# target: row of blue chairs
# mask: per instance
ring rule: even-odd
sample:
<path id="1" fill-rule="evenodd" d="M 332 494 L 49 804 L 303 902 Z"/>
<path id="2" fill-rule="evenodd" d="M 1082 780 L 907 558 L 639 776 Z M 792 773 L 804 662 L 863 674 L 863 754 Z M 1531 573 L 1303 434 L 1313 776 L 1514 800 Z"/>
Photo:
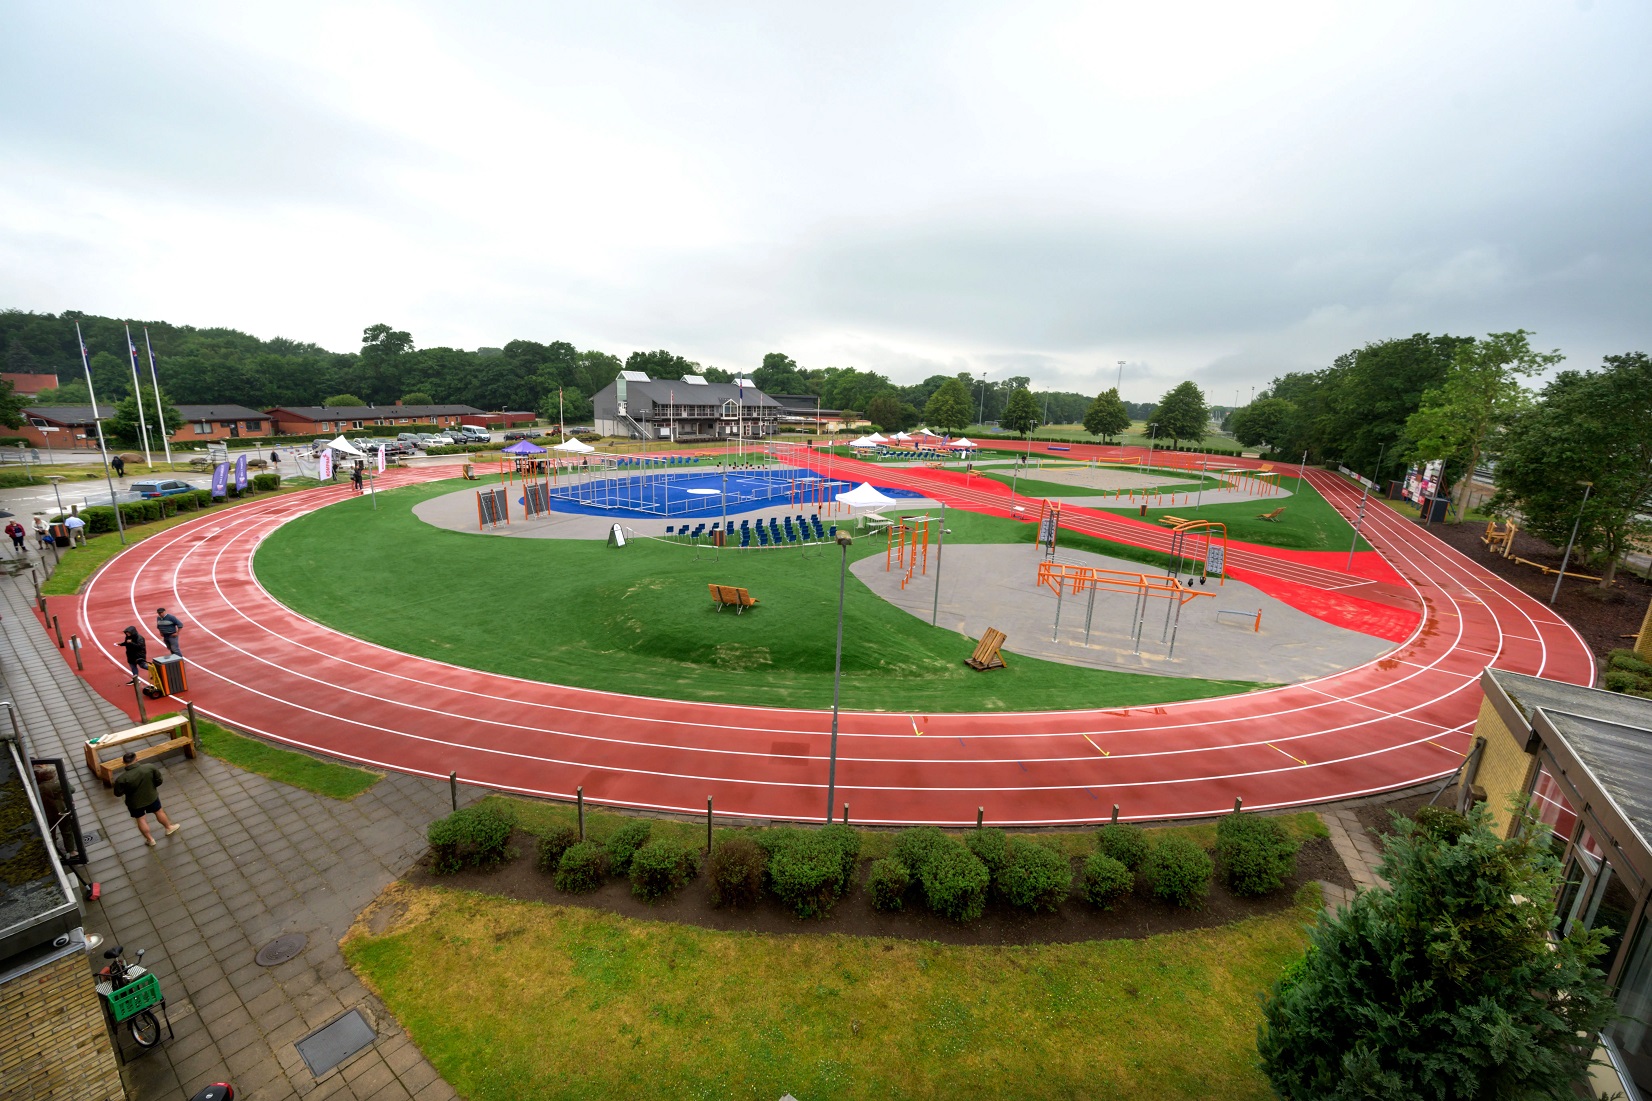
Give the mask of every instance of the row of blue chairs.
<path id="1" fill-rule="evenodd" d="M 698 459 L 688 456 L 666 456 L 655 458 L 646 458 L 636 457 L 619 459 L 616 463 L 616 468 L 627 468 L 685 466 L 694 465 Z"/>
<path id="2" fill-rule="evenodd" d="M 739 547 L 749 547 L 755 539 L 759 547 L 828 541 L 836 537 L 836 525 L 824 525 L 818 515 L 794 517 L 787 515 L 782 517 L 759 518 L 754 525 L 749 518 L 740 521 L 737 529 L 733 520 L 707 523 L 667 525 L 665 529 L 666 536 L 686 539 L 692 542 L 708 537 L 715 538 L 719 530 L 724 533 L 727 541 L 732 542 L 737 530 L 739 535 Z"/>

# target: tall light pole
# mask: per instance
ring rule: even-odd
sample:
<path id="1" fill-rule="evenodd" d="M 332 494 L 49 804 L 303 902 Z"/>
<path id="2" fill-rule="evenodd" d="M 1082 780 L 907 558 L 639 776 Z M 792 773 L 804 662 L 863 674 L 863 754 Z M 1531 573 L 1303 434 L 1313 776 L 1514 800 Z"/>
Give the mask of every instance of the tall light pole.
<path id="1" fill-rule="evenodd" d="M 1125 362 L 1123 359 L 1117 361 L 1117 374 L 1115 388 L 1116 393 L 1121 390 L 1122 382 L 1122 372 Z"/>
<path id="2" fill-rule="evenodd" d="M 981 372 L 980 402 L 980 408 L 978 414 L 978 424 L 984 425 L 984 399 L 986 376 L 986 372 Z"/>
<path id="3" fill-rule="evenodd" d="M 1585 493 L 1566 548 L 1554 589 L 1548 602 L 1552 608 L 1557 599 L 1581 521 L 1592 487 L 1592 482 L 1588 481 L 1580 482 L 1585 488 Z"/>
<path id="4" fill-rule="evenodd" d="M 122 545 L 126 545 L 123 520 L 113 484 L 108 452 L 97 407 L 91 372 L 89 366 L 89 355 L 77 320 L 76 325 L 77 338 L 82 354 L 84 370 L 88 388 L 91 411 L 96 429 L 100 452 L 105 468 L 106 480 L 111 496 L 111 506 L 114 512 L 119 540 Z"/>
<path id="5" fill-rule="evenodd" d="M 840 529 L 835 540 L 842 550 L 840 570 L 840 597 L 838 609 L 830 747 L 826 821 L 829 825 L 834 820 L 835 778 L 838 734 L 845 588 L 846 584 L 847 552 L 853 540 L 848 533 Z"/>
<path id="6" fill-rule="evenodd" d="M 938 604 L 941 580 L 941 568 L 942 554 L 944 549 L 945 521 L 946 506 L 943 501 L 941 505 L 941 517 L 940 530 L 937 540 L 937 570 L 932 611 L 932 626 L 937 625 L 938 615 Z"/>
<path id="7" fill-rule="evenodd" d="M 1366 484 L 1359 502 L 1356 520 L 1354 526 L 1354 534 L 1350 549 L 1345 572 L 1351 572 L 1352 560 L 1360 538 L 1360 531 L 1365 513 L 1371 485 Z M 1377 463 L 1377 480 L 1380 484 L 1380 472 L 1385 443 L 1379 447 L 1379 457 Z"/>

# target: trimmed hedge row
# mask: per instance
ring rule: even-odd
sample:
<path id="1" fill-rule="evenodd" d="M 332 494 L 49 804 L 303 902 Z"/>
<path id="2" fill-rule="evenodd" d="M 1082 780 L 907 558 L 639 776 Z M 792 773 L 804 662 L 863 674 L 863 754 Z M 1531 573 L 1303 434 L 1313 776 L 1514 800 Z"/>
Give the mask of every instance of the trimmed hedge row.
<path id="1" fill-rule="evenodd" d="M 121 523 L 127 527 L 157 521 L 174 516 L 180 512 L 194 511 L 210 507 L 214 500 L 209 489 L 196 489 L 188 493 L 119 503 Z M 79 516 L 86 522 L 88 535 L 108 534 L 117 531 L 114 506 L 94 505 L 79 509 Z M 231 484 L 227 489 L 227 499 L 238 499 L 253 491 L 268 492 L 279 488 L 281 479 L 277 473 L 256 474 L 249 480 L 249 491 L 243 492 Z M 53 514 L 47 522 L 56 524 L 65 518 L 65 514 Z"/>
<path id="2" fill-rule="evenodd" d="M 466 866 L 489 866 L 498 864 L 506 858 L 508 841 L 515 824 L 514 817 L 504 804 L 485 802 L 460 809 L 431 823 L 427 829 L 427 839 L 432 855 L 432 872 L 439 875 L 456 873 Z"/>
<path id="3" fill-rule="evenodd" d="M 874 910 L 899 912 L 916 898 L 934 913 L 964 924 L 980 918 L 990 896 L 1013 908 L 1051 914 L 1075 891 L 1074 862 L 1049 839 L 1009 835 L 997 828 L 980 828 L 955 837 L 927 825 L 903 830 L 894 836 L 891 854 L 869 864 L 863 885 Z M 1232 894 L 1253 897 L 1277 891 L 1294 876 L 1298 846 L 1278 819 L 1235 812 L 1217 823 L 1215 857 L 1183 834 L 1154 837 L 1140 827 L 1123 823 L 1101 826 L 1076 878 L 1078 894 L 1094 907 L 1108 910 L 1133 893 L 1139 881 L 1158 901 L 1186 908 L 1200 908 L 1217 871 Z M 709 898 L 714 906 L 751 907 L 768 891 L 801 918 L 824 916 L 848 890 L 860 858 L 861 835 L 844 824 L 816 828 L 777 827 L 721 839 L 706 862 Z M 555 827 L 538 840 L 537 864 L 565 892 L 595 891 L 611 875 L 626 876 L 635 895 L 650 902 L 680 891 L 700 870 L 700 851 L 670 836 L 654 837 L 649 819 L 630 819 L 604 843 L 579 840 L 571 827 Z M 497 860 L 512 827 L 510 822 L 477 824 L 463 811 L 431 825 L 431 843 L 438 874 Z"/>

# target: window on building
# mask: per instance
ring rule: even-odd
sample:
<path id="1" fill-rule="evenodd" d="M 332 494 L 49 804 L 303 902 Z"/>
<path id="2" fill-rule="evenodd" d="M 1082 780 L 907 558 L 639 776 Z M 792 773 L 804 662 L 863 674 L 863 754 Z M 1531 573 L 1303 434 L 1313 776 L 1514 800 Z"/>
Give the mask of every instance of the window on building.
<path id="1" fill-rule="evenodd" d="M 263 422 L 256 420 L 246 420 L 245 425 L 246 429 L 250 431 L 259 431 Z"/>
<path id="2" fill-rule="evenodd" d="M 1652 932 L 1647 919 L 1643 917 L 1636 932 L 1630 954 L 1619 978 L 1617 1004 L 1621 1017 L 1606 1028 L 1606 1035 L 1618 1052 L 1642 1094 L 1652 1093 Z"/>
<path id="3" fill-rule="evenodd" d="M 1556 855 L 1561 856 L 1575 826 L 1577 818 L 1576 813 L 1567 800 L 1545 765 L 1539 769 L 1533 784 L 1531 802 L 1532 807 L 1538 819 L 1552 827 Z"/>
<path id="4" fill-rule="evenodd" d="M 1587 827 L 1584 827 L 1567 863 L 1557 904 L 1561 936 L 1567 936 L 1577 929 L 1588 930 L 1601 925 L 1611 930 L 1606 940 L 1606 951 L 1596 965 L 1609 974 L 1635 906 L 1635 899 L 1630 886 L 1617 871 Z"/>
<path id="5" fill-rule="evenodd" d="M 211 435 L 213 432 L 213 425 L 209 422 L 195 422 L 192 426 L 195 435 L 202 436 Z"/>
<path id="6" fill-rule="evenodd" d="M 360 420 L 352 421 L 353 429 L 359 430 L 363 428 L 363 424 L 364 422 Z"/>

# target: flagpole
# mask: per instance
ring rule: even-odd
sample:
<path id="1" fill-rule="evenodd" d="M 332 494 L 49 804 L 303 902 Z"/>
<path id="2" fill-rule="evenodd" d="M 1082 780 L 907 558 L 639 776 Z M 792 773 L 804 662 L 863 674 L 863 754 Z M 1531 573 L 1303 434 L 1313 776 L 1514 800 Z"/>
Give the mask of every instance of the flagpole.
<path id="1" fill-rule="evenodd" d="M 158 431 L 162 438 L 169 469 L 174 469 L 170 449 L 169 434 L 166 428 L 166 424 L 156 371 L 156 362 L 146 325 L 145 327 L 146 349 L 150 364 L 152 385 L 157 411 Z"/>
<path id="2" fill-rule="evenodd" d="M 124 527 L 118 500 L 116 498 L 105 440 L 97 408 L 87 349 L 77 320 L 76 324 L 77 342 L 80 346 L 91 405 L 91 412 L 95 423 L 100 452 L 105 466 L 106 480 L 111 496 L 111 505 L 114 511 L 119 541 L 125 546 Z"/>
<path id="3" fill-rule="evenodd" d="M 143 406 L 135 345 L 132 341 L 128 322 L 125 329 L 129 350 L 134 388 L 134 398 L 140 421 L 140 431 L 144 448 L 146 466 L 152 467 L 152 458 L 149 438 Z"/>

